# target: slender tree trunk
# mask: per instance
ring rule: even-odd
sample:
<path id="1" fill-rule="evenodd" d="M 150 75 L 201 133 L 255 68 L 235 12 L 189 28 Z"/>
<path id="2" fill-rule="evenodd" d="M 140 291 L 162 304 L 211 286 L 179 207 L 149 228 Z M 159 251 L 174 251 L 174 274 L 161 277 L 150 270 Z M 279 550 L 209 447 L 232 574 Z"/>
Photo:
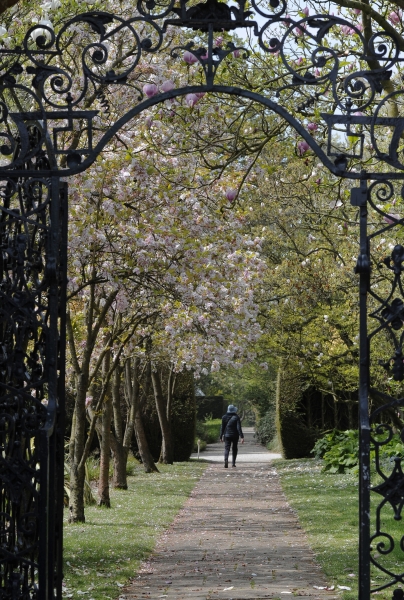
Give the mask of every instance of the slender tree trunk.
<path id="1" fill-rule="evenodd" d="M 113 455 L 114 467 L 113 487 L 119 489 L 127 489 L 127 482 L 126 469 L 127 455 L 123 446 L 123 435 L 122 418 L 120 393 L 121 377 L 121 368 L 119 364 L 114 372 L 112 390 L 112 400 L 114 427 L 115 435 L 111 434 L 111 447 Z"/>
<path id="2" fill-rule="evenodd" d="M 307 425 L 310 429 L 312 427 L 312 423 L 311 404 L 311 396 L 309 392 L 307 395 L 307 402 L 306 406 L 307 416 Z"/>
<path id="3" fill-rule="evenodd" d="M 69 455 L 70 463 L 73 463 L 74 459 L 75 436 L 76 426 L 76 409 L 74 409 L 72 417 L 71 436 L 70 435 L 69 448 Z"/>
<path id="4" fill-rule="evenodd" d="M 109 481 L 109 471 L 111 444 L 110 443 L 110 434 L 112 414 L 112 400 L 109 388 L 105 396 L 102 418 L 101 433 L 100 464 L 100 471 L 98 489 L 98 494 L 99 498 L 98 505 L 110 508 Z M 109 349 L 104 358 L 103 368 L 104 382 L 110 368 L 111 353 Z M 108 382 L 107 384 L 110 389 L 110 385 Z"/>
<path id="5" fill-rule="evenodd" d="M 0 14 L 1 14 L 7 10 L 7 9 L 12 7 L 16 5 L 20 0 L 0 0 Z"/>
<path id="6" fill-rule="evenodd" d="M 85 468 L 75 464 L 70 468 L 70 486 L 69 509 L 69 523 L 85 522 L 84 501 Z"/>
<path id="7" fill-rule="evenodd" d="M 339 429 L 339 421 L 338 410 L 338 406 L 337 401 L 335 395 L 334 397 L 334 402 L 333 406 L 334 410 L 334 427 L 335 429 Z"/>
<path id="8" fill-rule="evenodd" d="M 70 448 L 74 455 L 70 465 L 70 486 L 69 509 L 69 522 L 85 522 L 84 505 L 84 493 L 85 467 L 81 460 L 84 452 L 86 429 L 85 401 L 88 384 L 88 377 L 84 374 L 80 374 L 77 378 L 77 383 L 75 409 L 75 424 L 74 431 L 72 430 L 73 441 L 71 441 Z"/>
<path id="9" fill-rule="evenodd" d="M 162 435 L 162 447 L 159 462 L 166 464 L 173 464 L 173 454 L 172 437 L 170 424 L 167 418 L 167 409 L 163 394 L 160 376 L 159 373 L 152 370 L 151 376 L 152 380 L 157 411 Z"/>
<path id="10" fill-rule="evenodd" d="M 353 412 L 353 405 L 352 401 L 349 400 L 348 403 L 348 425 L 350 430 L 354 429 Z"/>
<path id="11" fill-rule="evenodd" d="M 321 422 L 322 430 L 326 429 L 325 428 L 325 401 L 324 394 L 322 391 L 321 396 Z"/>
<path id="12" fill-rule="evenodd" d="M 127 359 L 125 366 L 125 384 L 127 397 L 129 402 L 131 419 L 130 428 L 128 423 L 125 433 L 124 446 L 129 453 L 130 443 L 134 429 L 141 459 L 146 473 L 159 472 L 156 466 L 150 451 L 145 432 L 140 408 L 138 370 L 140 361 L 137 357 L 134 362 L 133 371 L 132 368 L 131 360 Z"/>

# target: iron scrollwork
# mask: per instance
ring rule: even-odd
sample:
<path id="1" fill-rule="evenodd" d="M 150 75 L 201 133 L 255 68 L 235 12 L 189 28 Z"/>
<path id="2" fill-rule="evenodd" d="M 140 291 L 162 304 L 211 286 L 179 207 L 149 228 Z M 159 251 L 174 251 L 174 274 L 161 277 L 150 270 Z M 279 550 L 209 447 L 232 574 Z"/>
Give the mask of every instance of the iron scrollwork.
<path id="1" fill-rule="evenodd" d="M 67 207 L 66 184 L 42 178 L 41 168 L 48 167 L 46 155 L 36 155 L 30 168 L 37 170 L 37 177 L 6 178 L 1 182 L 0 227 L 0 479 L 1 491 L 0 526 L 0 593 L 3 598 L 49 598 L 61 595 L 61 573 L 63 486 L 63 458 L 64 366 L 61 361 L 64 356 L 63 314 L 65 310 Z M 29 132 L 32 145 L 36 144 L 40 133 L 33 127 Z"/>

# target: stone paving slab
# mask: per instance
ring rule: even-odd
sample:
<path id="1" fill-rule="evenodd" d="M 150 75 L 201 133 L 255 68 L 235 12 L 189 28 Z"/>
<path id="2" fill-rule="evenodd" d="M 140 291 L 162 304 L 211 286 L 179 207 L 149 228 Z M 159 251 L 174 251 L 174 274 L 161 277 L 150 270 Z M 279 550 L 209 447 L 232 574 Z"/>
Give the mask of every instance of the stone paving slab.
<path id="1" fill-rule="evenodd" d="M 286 600 L 288 596 L 304 597 L 309 599 L 320 600 L 335 598 L 335 593 L 314 589 L 313 585 L 322 586 L 328 585 L 316 561 L 295 514 L 288 504 L 282 491 L 276 469 L 270 463 L 264 464 L 243 463 L 234 468 L 224 469 L 222 465 L 215 464 L 209 465 L 185 505 L 171 526 L 160 539 L 152 557 L 142 565 L 138 575 L 130 586 L 122 590 L 120 598 L 127 600 L 166 598 L 170 600 L 209 600 L 214 599 L 241 600 L 277 598 Z"/>

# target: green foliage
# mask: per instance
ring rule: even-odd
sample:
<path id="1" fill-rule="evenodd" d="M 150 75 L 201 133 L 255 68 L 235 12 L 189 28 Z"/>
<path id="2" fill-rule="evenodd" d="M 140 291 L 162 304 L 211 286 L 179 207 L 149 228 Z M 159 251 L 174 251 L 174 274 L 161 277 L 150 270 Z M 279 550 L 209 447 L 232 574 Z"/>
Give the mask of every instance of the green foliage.
<path id="1" fill-rule="evenodd" d="M 312 452 L 317 459 L 322 458 L 324 462 L 323 471 L 327 471 L 331 473 L 357 473 L 359 465 L 359 437 L 358 430 L 350 430 L 342 431 L 334 430 L 331 432 L 327 433 L 320 439 L 315 444 Z M 380 447 L 380 461 L 386 461 L 395 457 L 404 457 L 404 445 L 395 435 L 390 441 Z M 371 451 L 371 458 L 374 459 L 374 451 Z"/>
<path id="2" fill-rule="evenodd" d="M 324 471 L 328 471 L 331 473 L 347 473 L 352 472 L 354 473 L 358 471 L 359 455 L 359 451 L 358 430 L 349 430 L 341 432 L 335 430 L 325 436 L 326 441 L 323 445 L 323 452 L 322 457 L 324 461 Z M 313 450 L 318 454 L 315 446 Z"/>
<path id="3" fill-rule="evenodd" d="M 258 441 L 262 444 L 266 446 L 273 441 L 276 435 L 276 416 L 274 408 L 270 409 L 272 410 L 267 411 L 264 415 L 259 421 L 256 427 L 255 432 L 255 436 Z"/>
<path id="4" fill-rule="evenodd" d="M 208 444 L 217 442 L 219 439 L 220 430 L 221 426 L 221 419 L 210 419 L 212 420 L 198 421 L 196 424 L 196 435 L 194 445 L 194 451 L 197 451 L 197 439 L 201 439 L 200 449 L 201 451 L 206 449 L 206 445 Z"/>
<path id="5" fill-rule="evenodd" d="M 253 424 L 269 410 L 271 406 L 275 406 L 275 390 L 276 370 L 269 366 L 268 370 L 257 361 L 237 369 L 227 368 L 201 377 L 198 384 L 207 396 L 224 396 L 228 404 L 232 403 L 238 407 L 238 415 L 244 416 L 243 423 Z M 262 353 L 257 345 L 257 354 Z"/>

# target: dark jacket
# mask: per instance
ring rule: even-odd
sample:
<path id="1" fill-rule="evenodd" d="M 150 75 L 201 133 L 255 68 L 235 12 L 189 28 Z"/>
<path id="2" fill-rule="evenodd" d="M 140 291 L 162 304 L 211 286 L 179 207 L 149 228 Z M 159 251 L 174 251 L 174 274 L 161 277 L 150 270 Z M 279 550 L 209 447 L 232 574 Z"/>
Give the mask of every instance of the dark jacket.
<path id="1" fill-rule="evenodd" d="M 239 438 L 239 436 L 244 440 L 244 436 L 242 431 L 240 417 L 235 413 L 231 413 L 227 412 L 222 418 L 222 421 L 220 433 L 220 439 L 223 437 L 234 437 Z"/>

